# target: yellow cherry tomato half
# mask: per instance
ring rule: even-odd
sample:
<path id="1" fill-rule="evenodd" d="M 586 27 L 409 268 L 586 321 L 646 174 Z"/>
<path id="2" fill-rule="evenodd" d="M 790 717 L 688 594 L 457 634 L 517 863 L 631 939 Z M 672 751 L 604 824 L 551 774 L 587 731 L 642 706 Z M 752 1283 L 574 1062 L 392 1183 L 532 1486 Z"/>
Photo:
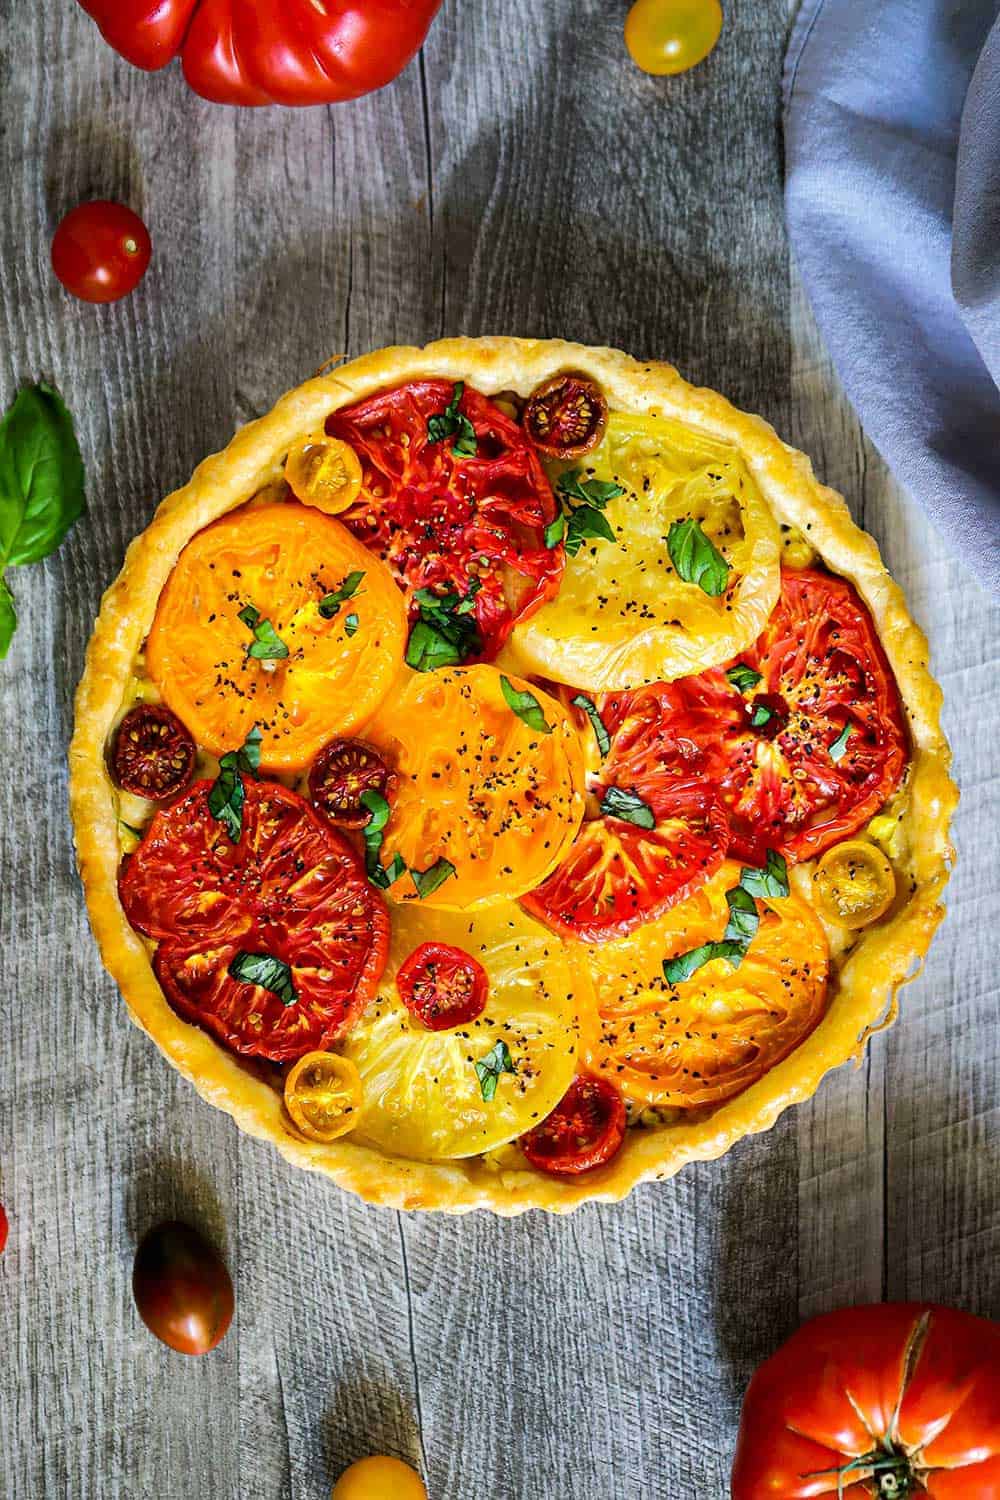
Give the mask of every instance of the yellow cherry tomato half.
<path id="1" fill-rule="evenodd" d="M 625 25 L 625 39 L 628 50 L 637 66 L 651 75 L 674 75 L 689 70 L 704 60 L 716 45 L 724 22 L 720 0 L 635 0 L 628 14 Z"/>
<path id="2" fill-rule="evenodd" d="M 363 1098 L 362 1083 L 357 1067 L 349 1060 L 336 1054 L 322 1051 L 313 1051 L 302 1057 L 290 1070 L 285 1081 L 284 1095 L 286 1108 L 298 1131 L 310 1140 L 324 1143 L 332 1141 L 352 1130 L 358 1118 Z"/>
<path id="3" fill-rule="evenodd" d="M 290 451 L 285 466 L 285 479 L 298 499 L 329 514 L 337 514 L 347 509 L 358 496 L 362 483 L 362 467 L 358 455 L 348 443 L 327 435 L 323 429 L 319 429 Z"/>
<path id="4" fill-rule="evenodd" d="M 410 1466 L 398 1459 L 386 1456 L 371 1456 L 363 1459 L 351 1465 L 334 1485 L 331 1500 L 427 1500 L 427 1490 L 419 1476 Z"/>
<path id="5" fill-rule="evenodd" d="M 895 896 L 896 884 L 892 866 L 883 851 L 867 840 L 848 840 L 832 847 L 820 859 L 813 877 L 816 908 L 830 922 L 852 930 L 859 929 L 877 920 L 890 906 Z"/>

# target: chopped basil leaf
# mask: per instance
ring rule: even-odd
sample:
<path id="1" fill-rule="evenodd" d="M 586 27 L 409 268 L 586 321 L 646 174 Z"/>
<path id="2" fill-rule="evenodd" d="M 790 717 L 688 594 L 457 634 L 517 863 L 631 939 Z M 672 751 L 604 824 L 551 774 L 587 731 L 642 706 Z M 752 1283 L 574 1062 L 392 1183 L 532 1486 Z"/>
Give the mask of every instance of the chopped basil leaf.
<path id="1" fill-rule="evenodd" d="M 752 727 L 760 728 L 766 725 L 772 718 L 774 714 L 773 710 L 765 704 L 760 702 L 755 702 L 752 707 L 750 715 L 750 723 Z"/>
<path id="2" fill-rule="evenodd" d="M 258 660 L 274 660 L 287 658 L 290 654 L 287 646 L 279 637 L 270 619 L 260 619 L 259 614 L 251 605 L 245 610 L 240 612 L 240 618 L 250 625 L 254 638 L 248 649 L 248 657 Z M 255 617 L 252 624 L 243 617 L 251 613 Z"/>
<path id="3" fill-rule="evenodd" d="M 726 670 L 726 676 L 729 682 L 741 693 L 745 693 L 753 689 L 762 679 L 761 674 L 745 663 L 738 663 Z"/>
<path id="4" fill-rule="evenodd" d="M 741 870 L 740 886 L 752 896 L 759 898 L 787 898 L 789 894 L 789 885 L 786 860 L 781 854 L 774 850 L 768 849 L 766 853 L 766 865 L 764 869 L 745 867 Z"/>
<path id="5" fill-rule="evenodd" d="M 503 696 L 507 704 L 516 715 L 531 728 L 539 733 L 550 734 L 553 727 L 546 721 L 540 702 L 530 691 L 518 691 L 504 674 L 500 679 Z"/>
<path id="6" fill-rule="evenodd" d="M 238 613 L 238 619 L 252 631 L 260 619 L 260 613 L 252 604 L 248 604 L 241 609 Z"/>
<path id="7" fill-rule="evenodd" d="M 247 773 L 255 776 L 259 770 L 261 755 L 262 732 L 258 726 L 254 725 L 248 733 L 243 746 L 237 754 L 241 768 Z"/>
<path id="8" fill-rule="evenodd" d="M 834 763 L 839 763 L 846 752 L 849 739 L 853 731 L 853 725 L 847 721 L 837 738 L 829 745 L 829 754 Z"/>
<path id="9" fill-rule="evenodd" d="M 394 855 L 388 866 L 384 868 L 381 863 L 381 853 L 384 830 L 389 819 L 391 810 L 388 800 L 377 789 L 368 789 L 361 794 L 360 803 L 370 814 L 369 822 L 361 829 L 364 845 L 366 873 L 370 882 L 380 889 L 386 889 L 405 873 L 406 865 L 400 854 Z"/>
<path id="10" fill-rule="evenodd" d="M 603 814 L 617 818 L 648 830 L 656 827 L 656 820 L 652 809 L 633 791 L 611 786 L 606 791 L 600 805 L 600 810 Z"/>
<path id="11" fill-rule="evenodd" d="M 726 892 L 726 899 L 729 910 L 729 920 L 723 936 L 724 941 L 737 943 L 742 946 L 741 960 L 759 928 L 759 916 L 753 896 L 740 885 Z"/>
<path id="12" fill-rule="evenodd" d="M 482 585 L 479 579 L 473 579 L 464 598 L 453 591 L 440 596 L 426 588 L 417 590 L 413 597 L 420 616 L 412 627 L 406 653 L 406 663 L 415 670 L 426 671 L 459 664 L 481 648 L 481 638 L 472 615 L 475 596 Z"/>
<path id="13" fill-rule="evenodd" d="M 595 478 L 583 481 L 581 469 L 575 468 L 563 472 L 557 481 L 556 487 L 559 494 L 564 497 L 603 510 L 610 500 L 625 493 L 624 487 L 614 482 L 602 481 Z"/>
<path id="14" fill-rule="evenodd" d="M 581 709 L 587 716 L 594 731 L 599 751 L 602 759 L 606 757 L 610 749 L 610 737 L 602 719 L 593 701 L 581 692 L 571 700 L 572 705 Z"/>
<path id="15" fill-rule="evenodd" d="M 477 455 L 477 440 L 473 424 L 458 408 L 464 392 L 464 382 L 455 382 L 452 398 L 443 414 L 432 415 L 427 422 L 428 441 L 433 444 L 455 436 L 451 451 L 456 456 L 464 457 Z"/>
<path id="16" fill-rule="evenodd" d="M 664 976 L 669 984 L 676 985 L 689 979 L 698 969 L 711 960 L 721 958 L 726 959 L 736 968 L 746 952 L 742 942 L 723 940 L 702 945 L 663 962 Z"/>
<path id="17" fill-rule="evenodd" d="M 667 541 L 668 553 L 678 575 L 682 580 L 696 584 L 710 597 L 719 597 L 726 591 L 729 574 L 729 565 L 707 536 L 698 522 L 692 517 L 687 519 L 673 522 L 669 529 Z"/>
<path id="18" fill-rule="evenodd" d="M 222 755 L 219 762 L 219 772 L 209 791 L 208 805 L 211 816 L 222 824 L 233 843 L 238 843 L 242 833 L 245 790 L 243 777 L 248 774 L 255 777 L 259 769 L 262 734 L 258 726 L 254 726 L 249 732 L 243 746 L 237 751 L 231 751 Z"/>
<path id="19" fill-rule="evenodd" d="M 365 575 L 363 570 L 350 572 L 337 589 L 325 595 L 319 602 L 318 609 L 321 616 L 325 619 L 333 618 L 343 603 L 357 594 L 360 585 Z"/>
<path id="20" fill-rule="evenodd" d="M 566 528 L 566 520 L 564 515 L 561 511 L 544 529 L 543 537 L 546 548 L 551 549 L 558 545 L 564 536 Z"/>
<path id="21" fill-rule="evenodd" d="M 476 1061 L 475 1068 L 479 1082 L 483 1101 L 488 1103 L 494 1099 L 499 1079 L 503 1073 L 516 1074 L 516 1070 L 506 1041 L 498 1040 L 482 1060 Z"/>
<path id="22" fill-rule="evenodd" d="M 383 890 L 387 889 L 406 873 L 406 863 L 398 851 L 393 857 L 388 866 L 382 866 L 378 861 L 374 861 L 366 870 L 370 882 L 378 888 Z"/>
<path id="23" fill-rule="evenodd" d="M 624 493 L 623 487 L 613 482 L 592 479 L 583 481 L 581 469 L 566 470 L 557 480 L 556 491 L 562 505 L 562 513 L 546 527 L 544 535 L 545 545 L 550 548 L 564 540 L 566 551 L 571 557 L 577 555 L 587 537 L 615 542 L 615 532 L 601 513 L 611 499 Z"/>
<path id="24" fill-rule="evenodd" d="M 423 871 L 413 869 L 409 872 L 419 898 L 423 898 L 434 893 L 446 880 L 457 875 L 456 867 L 445 858 L 439 858 Z"/>
<path id="25" fill-rule="evenodd" d="M 566 529 L 565 548 L 568 555 L 575 556 L 579 553 L 584 541 L 589 538 L 596 538 L 614 542 L 616 538 L 613 530 L 599 509 L 584 504 L 571 512 Z"/>
<path id="26" fill-rule="evenodd" d="M 356 634 L 359 627 L 359 618 L 357 614 L 352 612 L 346 616 L 344 624 L 345 633 L 348 637 L 352 637 Z"/>
<path id="27" fill-rule="evenodd" d="M 292 971 L 288 964 L 271 954 L 240 951 L 229 965 L 228 972 L 231 977 L 241 982 L 256 985 L 273 993 L 285 1007 L 295 1004 L 299 997 L 292 980 Z"/>

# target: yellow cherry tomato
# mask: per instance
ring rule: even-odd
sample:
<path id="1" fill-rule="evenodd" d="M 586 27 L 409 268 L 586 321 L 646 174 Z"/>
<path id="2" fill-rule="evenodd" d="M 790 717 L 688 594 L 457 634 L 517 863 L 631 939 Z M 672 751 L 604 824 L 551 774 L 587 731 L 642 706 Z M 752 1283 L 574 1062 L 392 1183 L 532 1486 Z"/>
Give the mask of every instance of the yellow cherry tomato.
<path id="1" fill-rule="evenodd" d="M 895 877 L 889 860 L 876 845 L 865 840 L 848 840 L 832 847 L 820 859 L 813 877 L 816 907 L 820 914 L 831 922 L 852 930 L 861 928 L 878 919 L 892 903 L 896 888 Z"/>
<path id="2" fill-rule="evenodd" d="M 427 1500 L 427 1490 L 421 1479 L 410 1466 L 398 1459 L 386 1456 L 371 1456 L 363 1459 L 351 1465 L 334 1485 L 331 1500 Z"/>
<path id="3" fill-rule="evenodd" d="M 337 514 L 347 509 L 359 494 L 362 483 L 362 467 L 358 455 L 348 443 L 327 435 L 323 429 L 319 429 L 290 451 L 285 466 L 285 479 L 298 499 L 329 514 Z"/>
<path id="4" fill-rule="evenodd" d="M 347 1059 L 331 1052 L 313 1051 L 305 1055 L 295 1064 L 286 1077 L 284 1093 L 286 1108 L 298 1131 L 309 1139 L 318 1142 L 330 1142 L 352 1130 L 358 1118 L 363 1098 L 361 1078 L 355 1065 Z"/>
<path id="5" fill-rule="evenodd" d="M 715 47 L 722 29 L 723 15 L 720 0 L 635 0 L 625 22 L 625 41 L 632 58 L 640 69 L 652 75 L 672 75 L 686 71 L 703 61 Z"/>

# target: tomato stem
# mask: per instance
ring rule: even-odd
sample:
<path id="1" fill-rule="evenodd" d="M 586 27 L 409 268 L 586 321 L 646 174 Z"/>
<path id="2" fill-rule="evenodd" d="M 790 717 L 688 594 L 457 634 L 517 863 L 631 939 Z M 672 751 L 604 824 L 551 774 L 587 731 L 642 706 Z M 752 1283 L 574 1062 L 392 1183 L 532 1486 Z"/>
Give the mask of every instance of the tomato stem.
<path id="1" fill-rule="evenodd" d="M 877 1486 L 874 1493 L 881 1500 L 900 1500 L 924 1492 L 908 1454 L 893 1447 L 875 1449 L 852 1459 L 841 1467 L 817 1471 L 801 1477 L 806 1478 L 836 1475 L 838 1500 L 845 1495 L 845 1481 L 874 1480 Z"/>

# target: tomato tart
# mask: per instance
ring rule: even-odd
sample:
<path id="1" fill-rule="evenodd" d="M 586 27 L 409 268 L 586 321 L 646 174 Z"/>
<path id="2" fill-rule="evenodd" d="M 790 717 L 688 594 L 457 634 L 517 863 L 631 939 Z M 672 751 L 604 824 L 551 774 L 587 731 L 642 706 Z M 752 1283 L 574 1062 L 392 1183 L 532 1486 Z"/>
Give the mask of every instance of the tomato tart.
<path id="1" fill-rule="evenodd" d="M 662 365 L 562 342 L 482 338 L 382 350 L 305 383 L 240 432 L 161 505 L 102 602 L 77 699 L 70 791 L 79 862 L 93 929 L 131 1015 L 205 1098 L 286 1156 L 376 1203 L 410 1209 L 568 1210 L 589 1199 L 608 1200 L 767 1128 L 896 1015 L 898 988 L 920 965 L 943 911 L 955 790 L 925 643 L 872 540 L 773 429 Z"/>

